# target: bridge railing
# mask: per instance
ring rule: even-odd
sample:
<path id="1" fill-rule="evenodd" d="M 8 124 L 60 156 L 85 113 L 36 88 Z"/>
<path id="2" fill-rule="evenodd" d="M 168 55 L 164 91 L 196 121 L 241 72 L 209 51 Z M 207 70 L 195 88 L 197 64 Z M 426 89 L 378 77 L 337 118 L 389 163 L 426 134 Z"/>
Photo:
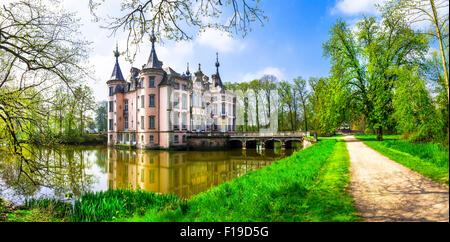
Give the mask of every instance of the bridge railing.
<path id="1" fill-rule="evenodd" d="M 229 133 L 231 137 L 267 137 L 286 136 L 284 137 L 293 136 L 310 136 L 310 132 L 308 131 L 283 131 L 281 132 L 231 132 Z"/>

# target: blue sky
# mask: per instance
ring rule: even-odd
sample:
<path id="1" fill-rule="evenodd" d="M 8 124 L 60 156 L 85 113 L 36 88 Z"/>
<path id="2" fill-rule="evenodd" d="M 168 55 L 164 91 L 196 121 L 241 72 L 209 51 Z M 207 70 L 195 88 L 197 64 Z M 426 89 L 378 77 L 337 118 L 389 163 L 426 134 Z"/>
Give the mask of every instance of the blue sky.
<path id="1" fill-rule="evenodd" d="M 209 75 L 215 73 L 215 53 L 219 51 L 220 73 L 223 81 L 237 82 L 248 81 L 260 77 L 264 74 L 273 74 L 281 80 L 291 80 L 296 77 L 301 76 L 306 79 L 313 77 L 327 76 L 330 68 L 329 60 L 323 56 L 322 44 L 329 38 L 329 30 L 338 18 L 342 18 L 352 26 L 364 15 L 378 15 L 373 5 L 384 0 L 261 0 L 261 7 L 270 20 L 262 27 L 257 23 L 253 25 L 253 30 L 244 38 L 237 36 L 230 37 L 216 30 L 209 30 L 188 42 L 165 42 L 156 44 L 156 49 L 159 59 L 166 65 L 181 73 L 186 70 L 186 62 L 190 63 L 191 71 L 198 69 L 198 63 L 201 63 L 203 72 Z M 108 38 L 109 31 L 100 28 L 98 23 L 91 22 L 91 17 L 88 8 L 88 0 L 80 1 L 71 0 L 63 2 L 65 7 L 76 12 L 83 24 L 81 31 L 87 40 L 92 41 L 89 63 L 95 71 L 95 81 L 89 81 L 89 85 L 93 87 L 97 101 L 106 99 L 107 90 L 106 83 L 111 74 L 114 63 L 113 51 L 117 40 L 120 50 L 124 50 L 126 46 L 126 35 L 122 33 Z M 120 63 L 124 76 L 128 76 L 131 66 L 140 67 L 145 63 L 149 55 L 151 43 L 148 41 L 143 44 L 132 65 L 125 61 L 124 57 L 120 57 Z M 108 1 L 100 10 L 99 14 L 119 15 L 120 1 Z"/>

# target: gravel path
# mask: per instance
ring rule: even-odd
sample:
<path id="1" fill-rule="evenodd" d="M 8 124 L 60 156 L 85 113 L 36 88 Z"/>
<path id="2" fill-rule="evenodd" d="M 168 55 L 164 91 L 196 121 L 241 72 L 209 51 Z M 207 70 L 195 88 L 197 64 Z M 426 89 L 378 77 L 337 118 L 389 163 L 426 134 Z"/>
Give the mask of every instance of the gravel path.
<path id="1" fill-rule="evenodd" d="M 393 161 L 367 146 L 352 136 L 348 136 L 344 138 L 346 142 L 350 157 L 351 165 L 350 169 L 351 173 L 350 186 L 355 202 L 356 207 L 362 216 L 364 221 L 442 221 L 449 222 L 449 189 Z"/>

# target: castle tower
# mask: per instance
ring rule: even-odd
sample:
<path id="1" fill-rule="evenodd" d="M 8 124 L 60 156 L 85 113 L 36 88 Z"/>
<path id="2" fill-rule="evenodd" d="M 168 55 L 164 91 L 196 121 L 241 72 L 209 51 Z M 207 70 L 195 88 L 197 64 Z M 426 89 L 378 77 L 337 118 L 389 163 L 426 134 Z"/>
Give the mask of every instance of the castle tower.
<path id="1" fill-rule="evenodd" d="M 118 59 L 120 55 L 117 44 L 116 45 L 116 50 L 113 52 L 116 59 L 116 61 L 110 78 L 107 82 L 108 90 L 108 105 L 107 109 L 108 111 L 108 144 L 115 144 L 117 140 L 117 132 L 120 125 L 118 122 L 122 114 L 117 110 L 117 103 L 121 102 L 123 95 L 123 88 L 126 83 L 124 78 L 119 64 Z"/>

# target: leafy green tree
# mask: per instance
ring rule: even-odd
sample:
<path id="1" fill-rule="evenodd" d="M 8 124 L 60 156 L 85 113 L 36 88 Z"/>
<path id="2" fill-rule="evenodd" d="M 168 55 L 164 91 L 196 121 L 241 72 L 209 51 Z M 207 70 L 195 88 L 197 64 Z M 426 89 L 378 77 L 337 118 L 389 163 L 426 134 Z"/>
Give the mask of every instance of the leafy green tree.
<path id="1" fill-rule="evenodd" d="M 102 131 L 106 131 L 107 129 L 107 121 L 108 117 L 107 108 L 107 104 L 108 104 L 106 100 L 105 100 L 98 103 L 97 108 L 95 111 L 95 116 L 96 126 L 99 132 Z"/>
<path id="2" fill-rule="evenodd" d="M 337 96 L 351 98 L 351 101 L 343 102 L 350 104 L 346 107 L 353 109 L 353 113 L 359 113 L 365 116 L 370 127 L 377 130 L 377 139 L 382 140 L 383 127 L 390 128 L 394 126 L 392 117 L 393 109 L 392 103 L 393 95 L 393 87 L 397 77 L 395 71 L 398 67 L 419 65 L 428 49 L 428 37 L 421 35 L 417 35 L 404 20 L 404 16 L 391 11 L 382 13 L 383 20 L 378 22 L 372 17 L 366 17 L 358 23 L 356 31 L 352 31 L 345 22 L 338 20 L 330 31 L 330 38 L 323 46 L 325 56 L 330 57 L 332 65 L 332 82 L 338 82 L 337 86 L 343 89 L 333 90 Z M 342 96 L 341 92 L 349 92 Z"/>
<path id="3" fill-rule="evenodd" d="M 32 148 L 22 144 L 33 139 L 44 144 L 49 144 L 53 142 L 51 134 L 51 117 L 50 113 L 51 109 L 50 90 L 64 84 L 70 91 L 73 85 L 83 78 L 89 71 L 81 65 L 82 61 L 86 59 L 87 47 L 89 43 L 79 38 L 78 24 L 73 13 L 69 13 L 58 8 L 58 2 L 51 2 L 51 7 L 40 1 L 25 0 L 4 4 L 0 12 L 0 131 L 2 140 L 0 142 L 7 145 L 9 151 L 18 157 L 15 167 L 18 175 L 17 180 L 28 179 L 37 185 L 40 181 L 39 177 L 54 175 L 47 162 L 36 157 L 25 156 Z"/>
<path id="4" fill-rule="evenodd" d="M 448 50 L 448 44 L 445 46 L 446 39 L 448 41 L 449 15 L 448 7 L 449 9 L 449 1 L 445 0 L 404 0 L 400 1 L 392 0 L 385 3 L 384 11 L 396 11 L 407 18 L 408 23 L 412 24 L 420 22 L 428 22 L 431 26 L 425 34 L 429 35 L 438 41 L 440 49 L 441 63 L 444 74 L 443 74 L 446 85 L 447 93 L 447 99 L 449 99 L 449 84 L 448 61 L 448 57 L 446 57 L 445 51 Z"/>
<path id="5" fill-rule="evenodd" d="M 265 97 L 265 103 L 266 101 L 265 107 L 265 111 L 267 120 L 269 121 L 268 125 L 270 125 L 271 120 L 272 106 L 272 92 L 276 90 L 277 78 L 276 76 L 272 75 L 262 75 L 264 76 L 260 78 L 261 86 L 261 90 L 262 90 Z"/>
<path id="6" fill-rule="evenodd" d="M 297 90 L 299 96 L 299 100 L 302 107 L 303 118 L 304 126 L 304 131 L 308 131 L 308 121 L 307 117 L 308 113 L 307 106 L 309 93 L 306 86 L 306 82 L 302 77 L 298 77 L 294 79 L 294 89 Z"/>
<path id="7" fill-rule="evenodd" d="M 398 123 L 397 127 L 404 137 L 412 141 L 417 141 L 426 142 L 438 140 L 442 140 L 446 133 L 441 128 L 446 126 L 443 123 L 443 119 L 439 118 L 437 114 L 432 100 L 426 88 L 426 82 L 420 78 L 418 68 L 410 69 L 404 67 L 397 71 L 398 79 L 395 84 L 395 92 L 393 104 L 395 108 L 394 116 Z"/>
<path id="8" fill-rule="evenodd" d="M 262 88 L 262 86 L 260 80 L 256 79 L 249 83 L 249 89 L 251 89 L 254 93 L 255 108 L 256 122 L 256 130 L 259 131 L 260 129 L 260 115 L 259 111 L 260 106 L 259 105 L 260 99 L 260 95 Z"/>

